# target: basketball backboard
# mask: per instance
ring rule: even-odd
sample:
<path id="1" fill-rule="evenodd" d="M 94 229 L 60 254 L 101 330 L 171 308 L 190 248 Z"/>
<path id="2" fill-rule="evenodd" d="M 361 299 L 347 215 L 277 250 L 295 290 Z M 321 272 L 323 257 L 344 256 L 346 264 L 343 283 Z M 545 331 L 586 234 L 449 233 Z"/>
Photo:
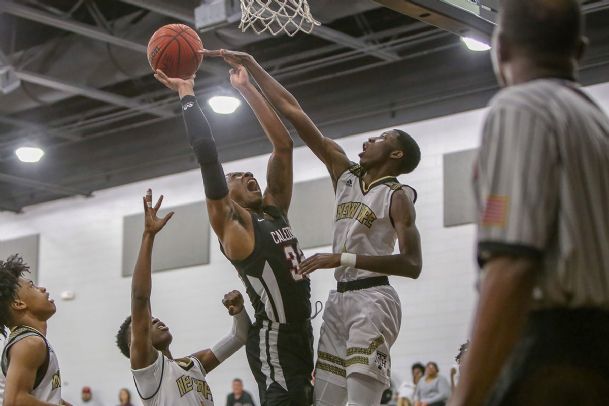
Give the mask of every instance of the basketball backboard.
<path id="1" fill-rule="evenodd" d="M 460 36 L 465 36 L 480 40 L 488 43 L 492 35 L 500 0 L 374 0 L 379 4 L 419 20 L 454 33 Z"/>

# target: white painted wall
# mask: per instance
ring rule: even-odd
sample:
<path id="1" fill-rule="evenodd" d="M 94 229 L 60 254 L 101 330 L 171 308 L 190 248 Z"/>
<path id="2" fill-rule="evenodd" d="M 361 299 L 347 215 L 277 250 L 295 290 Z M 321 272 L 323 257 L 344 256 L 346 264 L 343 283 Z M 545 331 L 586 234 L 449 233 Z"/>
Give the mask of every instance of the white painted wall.
<path id="1" fill-rule="evenodd" d="M 129 312 L 130 278 L 121 278 L 122 216 L 140 212 L 142 195 L 148 187 L 165 195 L 167 207 L 201 200 L 202 188 L 199 170 L 183 173 L 96 192 L 93 198 L 69 198 L 28 208 L 20 215 L 0 212 L 0 239 L 7 239 L 40 232 L 40 281 L 58 300 L 61 290 L 75 290 L 77 297 L 71 302 L 57 301 L 58 312 L 49 322 L 49 338 L 60 357 L 65 399 L 79 405 L 80 388 L 85 385 L 91 386 L 95 395 L 107 405 L 117 404 L 118 389 L 125 386 L 134 389 L 128 363 L 115 346 L 114 337 L 118 327 Z M 442 154 L 478 146 L 484 110 L 469 112 L 402 126 L 418 140 L 424 156 L 418 169 L 402 181 L 418 189 L 417 222 L 421 234 L 424 259 L 423 273 L 417 281 L 391 278 L 402 299 L 404 319 L 400 336 L 392 351 L 394 379 L 397 383 L 410 374 L 409 367 L 415 361 L 436 361 L 446 377 L 460 344 L 465 341 L 475 300 L 474 227 L 470 225 L 447 229 L 443 227 L 442 186 Z M 211 345 L 229 329 L 230 320 L 220 302 L 224 293 L 235 288 L 243 289 L 234 271 L 219 251 L 216 240 L 212 239 L 211 265 L 154 274 L 153 312 L 169 325 L 175 337 L 172 349 L 174 355 L 184 355 Z M 233 377 L 242 377 L 247 390 L 256 393 L 255 383 L 242 350 L 210 374 L 209 381 L 218 405 L 223 405 Z M 308 150 L 299 147 L 295 153 L 295 182 L 326 177 L 325 169 Z M 247 169 L 255 173 L 263 185 L 267 155 L 225 164 L 226 171 Z M 334 281 L 330 270 L 313 273 L 312 299 L 324 301 Z M 340 143 L 354 160 L 365 138 L 379 131 L 342 138 Z M 609 110 L 609 83 L 592 87 L 588 91 Z M 313 323 L 317 334 L 321 320 L 319 316 Z"/>

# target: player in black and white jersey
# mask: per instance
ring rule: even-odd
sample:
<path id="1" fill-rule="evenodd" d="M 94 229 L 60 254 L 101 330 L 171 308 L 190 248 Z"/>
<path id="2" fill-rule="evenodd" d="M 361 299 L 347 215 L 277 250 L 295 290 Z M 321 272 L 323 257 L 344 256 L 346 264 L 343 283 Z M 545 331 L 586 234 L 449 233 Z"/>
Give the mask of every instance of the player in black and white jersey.
<path id="1" fill-rule="evenodd" d="M 333 235 L 333 254 L 318 254 L 304 261 L 300 267 L 300 273 L 305 275 L 319 268 L 335 268 L 335 277 L 338 282 L 337 291 L 332 291 L 326 303 L 319 345 L 315 377 L 315 400 L 317 405 L 362 405 L 369 406 L 379 404 L 383 392 L 390 384 L 391 361 L 389 351 L 399 332 L 401 321 L 401 305 L 397 293 L 389 284 L 387 274 L 417 279 L 421 270 L 421 254 L 419 234 L 415 224 L 415 209 L 416 192 L 410 187 L 401 185 L 396 177 L 415 169 L 420 159 L 420 150 L 413 138 L 402 130 L 391 130 L 365 141 L 359 164 L 352 163 L 337 143 L 323 136 L 292 95 L 261 68 L 251 56 L 239 51 L 206 51 L 207 56 L 222 57 L 230 63 L 242 63 L 251 73 L 272 105 L 293 124 L 301 138 L 327 167 L 335 187 L 337 207 Z M 394 254 L 396 240 L 399 244 L 399 254 Z"/>
<path id="2" fill-rule="evenodd" d="M 29 272 L 29 268 L 18 255 L 13 255 L 5 261 L 0 261 L 0 333 L 6 337 L 6 328 L 11 330 L 6 340 L 1 359 L 0 386 L 0 402 L 5 406 L 13 406 L 30 405 L 34 406 L 69 405 L 61 399 L 61 377 L 57 356 L 46 338 L 47 322 L 56 312 L 56 307 L 45 288 L 36 286 L 33 281 L 25 278 L 25 274 Z"/>
<path id="3" fill-rule="evenodd" d="M 243 299 L 238 291 L 234 291 L 225 295 L 223 302 L 233 317 L 233 326 L 231 332 L 210 349 L 201 350 L 182 358 L 174 358 L 169 347 L 173 338 L 167 326 L 160 320 L 152 316 L 150 301 L 152 286 L 151 268 L 153 244 L 156 235 L 172 217 L 173 211 L 162 218 L 158 218 L 157 213 L 160 208 L 163 196 L 160 197 L 156 205 L 152 208 L 152 193 L 149 189 L 144 199 L 145 226 L 140 250 L 132 278 L 131 314 L 121 326 L 117 335 L 117 344 L 122 353 L 129 358 L 137 391 L 145 406 L 183 405 L 188 406 L 214 406 L 212 393 L 206 381 L 206 375 L 218 365 L 244 345 L 250 324 L 249 318 L 243 307 Z"/>
<path id="4" fill-rule="evenodd" d="M 213 229 L 220 241 L 222 251 L 235 267 L 246 288 L 256 314 L 256 321 L 250 330 L 247 343 L 248 362 L 257 381 L 262 405 L 310 406 L 312 396 L 311 375 L 313 371 L 313 338 L 310 320 L 310 280 L 298 274 L 298 268 L 303 256 L 287 219 L 292 193 L 292 156 L 293 144 L 284 125 L 264 98 L 251 83 L 244 67 L 234 64 L 230 72 L 231 83 L 249 103 L 273 146 L 267 169 L 267 189 L 262 193 L 257 181 L 249 171 L 225 174 L 219 162 L 214 139 L 206 119 L 194 97 L 193 80 L 167 78 L 160 70 L 156 76 L 163 84 L 179 93 L 189 140 L 201 166 L 209 218 Z"/>

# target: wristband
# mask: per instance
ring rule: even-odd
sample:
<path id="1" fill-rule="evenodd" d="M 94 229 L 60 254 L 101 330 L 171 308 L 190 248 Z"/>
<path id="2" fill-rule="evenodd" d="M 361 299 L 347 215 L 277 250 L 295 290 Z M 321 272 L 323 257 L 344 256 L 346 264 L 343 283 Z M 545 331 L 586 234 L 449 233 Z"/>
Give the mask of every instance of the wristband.
<path id="1" fill-rule="evenodd" d="M 341 266 L 350 267 L 351 267 L 355 268 L 356 266 L 357 255 L 356 254 L 348 253 L 342 253 L 341 256 L 340 262 Z"/>

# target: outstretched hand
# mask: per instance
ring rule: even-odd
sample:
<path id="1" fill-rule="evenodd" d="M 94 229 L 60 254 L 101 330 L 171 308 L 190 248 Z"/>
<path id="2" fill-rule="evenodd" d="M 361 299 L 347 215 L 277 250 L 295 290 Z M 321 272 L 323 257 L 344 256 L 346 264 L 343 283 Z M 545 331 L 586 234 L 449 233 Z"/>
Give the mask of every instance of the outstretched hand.
<path id="1" fill-rule="evenodd" d="M 154 76 L 157 80 L 168 88 L 177 92 L 179 92 L 182 98 L 183 93 L 188 93 L 192 92 L 194 88 L 194 75 L 188 79 L 176 78 L 169 78 L 164 72 L 159 69 L 158 68 L 155 72 Z"/>
<path id="2" fill-rule="evenodd" d="M 224 295 L 222 302 L 223 304 L 228 310 L 230 315 L 233 316 L 239 313 L 243 310 L 244 302 L 243 297 L 239 291 L 234 290 Z"/>
<path id="3" fill-rule="evenodd" d="M 322 269 L 335 268 L 340 265 L 341 254 L 316 254 L 306 259 L 301 263 L 300 262 L 298 273 L 302 275 L 307 275 L 313 272 L 318 269 Z"/>
<path id="4" fill-rule="evenodd" d="M 173 211 L 169 213 L 164 217 L 160 219 L 157 215 L 159 209 L 160 209 L 163 199 L 163 195 L 160 196 L 155 206 L 152 206 L 152 192 L 149 188 L 146 195 L 143 199 L 145 219 L 145 233 L 155 235 L 162 229 L 175 213 Z"/>
<path id="5" fill-rule="evenodd" d="M 224 59 L 226 63 L 234 67 L 237 65 L 244 65 L 249 62 L 252 62 L 254 59 L 251 55 L 244 52 L 237 51 L 233 51 L 222 49 L 218 50 L 203 50 L 202 53 L 204 57 L 213 57 L 217 58 L 220 57 Z"/>

